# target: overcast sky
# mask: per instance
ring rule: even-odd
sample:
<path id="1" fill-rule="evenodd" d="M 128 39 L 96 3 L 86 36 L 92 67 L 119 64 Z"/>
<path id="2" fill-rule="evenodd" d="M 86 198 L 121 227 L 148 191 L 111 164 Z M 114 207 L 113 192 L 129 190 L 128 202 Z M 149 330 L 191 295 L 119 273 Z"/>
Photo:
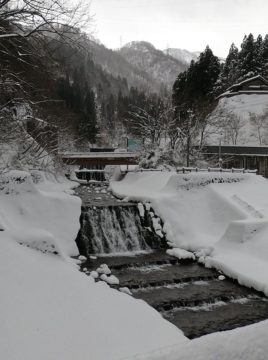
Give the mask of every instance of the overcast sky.
<path id="1" fill-rule="evenodd" d="M 110 48 L 118 48 L 121 44 L 136 40 L 144 40 L 150 42 L 160 49 L 164 49 L 168 46 L 193 51 L 202 51 L 208 43 L 216 55 L 226 57 L 230 46 L 233 41 L 239 47 L 244 35 L 251 32 L 256 36 L 260 33 L 264 36 L 268 31 L 268 0 L 92 0 L 90 12 L 94 15 L 94 35 L 105 45 Z"/>

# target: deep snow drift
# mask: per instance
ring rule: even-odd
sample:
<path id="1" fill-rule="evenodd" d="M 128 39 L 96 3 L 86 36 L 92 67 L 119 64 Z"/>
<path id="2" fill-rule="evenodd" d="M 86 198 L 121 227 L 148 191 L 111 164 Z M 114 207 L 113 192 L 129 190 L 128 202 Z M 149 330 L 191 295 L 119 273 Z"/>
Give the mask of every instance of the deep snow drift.
<path id="1" fill-rule="evenodd" d="M 150 352 L 160 347 L 189 342 L 177 328 L 162 318 L 157 312 L 142 301 L 137 301 L 130 296 L 112 289 L 104 282 L 95 283 L 94 278 L 78 271 L 75 261 L 68 256 L 78 254 L 74 240 L 79 228 L 79 219 L 81 204 L 80 199 L 68 194 L 73 183 L 66 181 L 49 181 L 40 173 L 33 174 L 34 184 L 29 173 L 15 171 L 0 177 L 0 185 L 0 285 L 1 289 L 0 308 L 0 358 L 7 360 L 60 360 L 87 359 L 98 360 L 119 359 L 139 353 Z"/>

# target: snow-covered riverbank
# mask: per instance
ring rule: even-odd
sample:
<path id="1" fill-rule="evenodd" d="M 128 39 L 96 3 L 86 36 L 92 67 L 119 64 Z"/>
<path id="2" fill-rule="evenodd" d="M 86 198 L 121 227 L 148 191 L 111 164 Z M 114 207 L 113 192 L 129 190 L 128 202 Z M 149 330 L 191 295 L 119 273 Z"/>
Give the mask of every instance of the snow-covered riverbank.
<path id="1" fill-rule="evenodd" d="M 268 203 L 267 199 L 268 183 L 266 179 L 255 175 L 236 174 L 232 175 L 216 173 L 179 175 L 172 173 L 148 173 L 129 173 L 123 181 L 112 182 L 111 186 L 114 194 L 126 200 L 134 200 L 146 203 L 150 202 L 152 206 L 164 222 L 164 229 L 168 239 L 173 246 L 194 252 L 206 266 L 212 266 L 223 271 L 241 283 L 255 288 L 268 295 Z M 179 347 L 161 349 L 157 352 L 137 355 L 133 360 L 212 360 L 216 359 L 227 360 L 261 360 L 267 358 L 268 347 L 267 342 L 268 320 L 261 323 L 230 331 L 208 335 Z"/>
<path id="2" fill-rule="evenodd" d="M 78 231 L 81 202 L 79 198 L 70 195 L 73 184 L 63 179 L 59 182 L 52 178 L 48 181 L 39 174 L 35 174 L 35 185 L 29 173 L 15 172 L 1 178 L 0 195 L 0 282 L 2 290 L 0 304 L 0 358 L 7 360 L 44 360 L 72 359 L 112 360 L 133 359 L 159 360 L 224 359 L 263 360 L 268 352 L 267 337 L 268 321 L 236 330 L 214 334 L 190 341 L 174 326 L 162 318 L 159 313 L 145 303 L 112 289 L 104 282 L 95 283 L 94 279 L 78 271 L 77 265 L 70 256 L 79 254 L 74 240 Z M 254 176 L 236 175 L 231 181 L 240 181 L 226 184 L 206 184 L 212 180 L 207 177 L 179 178 L 174 174 L 155 174 L 129 174 L 124 181 L 111 183 L 115 193 L 141 201 L 150 201 L 154 208 L 165 221 L 165 230 L 170 241 L 188 250 L 197 249 L 207 255 L 203 260 L 207 263 L 214 261 L 213 265 L 220 268 L 221 264 L 241 277 L 242 262 L 248 257 L 254 262 L 252 267 L 248 265 L 248 274 L 258 275 L 255 267 L 262 261 L 265 267 L 267 263 L 265 239 L 268 207 L 264 194 L 267 189 L 267 180 Z M 267 271 L 260 280 L 261 287 L 265 284 Z M 232 270 L 232 254 L 237 269 Z M 249 281 L 247 272 L 245 278 Z"/>
<path id="3" fill-rule="evenodd" d="M 31 176 L 23 172 L 14 172 L 1 179 L 0 206 L 1 231 L 0 236 L 0 282 L 1 286 L 0 313 L 0 358 L 7 360 L 45 360 L 74 359 L 111 360 L 132 356 L 137 353 L 145 353 L 161 347 L 189 342 L 177 328 L 165 320 L 153 309 L 143 302 L 135 300 L 130 296 L 113 290 L 104 282 L 95 283 L 94 279 L 78 271 L 77 266 L 69 256 L 79 254 L 74 240 L 79 228 L 79 219 L 81 203 L 79 198 L 69 195 L 71 187 L 75 184 L 66 181 L 60 182 L 39 178 L 38 184 L 33 184 Z"/>
<path id="4" fill-rule="evenodd" d="M 212 266 L 224 272 L 244 285 L 251 286 L 268 295 L 268 203 L 266 194 L 268 193 L 268 181 L 262 177 L 250 174 L 204 173 L 199 173 L 184 175 L 178 175 L 174 173 L 160 173 L 150 172 L 148 173 L 129 173 L 123 181 L 112 182 L 111 186 L 114 193 L 120 197 L 145 202 L 151 202 L 154 209 L 164 221 L 164 230 L 167 234 L 167 238 L 173 246 L 196 252 L 200 260 L 208 266 Z"/>

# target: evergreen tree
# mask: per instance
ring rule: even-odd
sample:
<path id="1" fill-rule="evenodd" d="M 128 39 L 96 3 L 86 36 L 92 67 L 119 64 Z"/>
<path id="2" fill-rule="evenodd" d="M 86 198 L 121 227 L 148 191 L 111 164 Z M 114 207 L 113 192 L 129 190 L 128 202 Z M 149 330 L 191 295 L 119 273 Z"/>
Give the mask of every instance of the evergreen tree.
<path id="1" fill-rule="evenodd" d="M 237 80 L 241 81 L 251 77 L 255 75 L 259 74 L 260 69 L 259 66 L 259 56 L 257 52 L 256 51 L 256 43 L 254 39 L 254 36 L 250 33 L 247 37 L 246 34 L 241 45 L 241 51 L 239 52 L 238 61 L 238 69 L 239 79 Z M 259 42 L 258 45 L 259 47 Z"/>
<path id="2" fill-rule="evenodd" d="M 268 76 L 268 33 L 264 38 L 263 42 L 262 43 L 261 53 L 262 65 L 262 72 L 263 76 L 267 78 Z"/>
<path id="3" fill-rule="evenodd" d="M 83 106 L 83 111 L 82 111 L 80 116 L 79 131 L 80 134 L 84 139 L 89 141 L 93 143 L 96 141 L 97 129 L 97 112 L 94 92 L 88 88 L 86 89 Z"/>
<path id="4" fill-rule="evenodd" d="M 214 89 L 219 77 L 220 67 L 219 59 L 215 56 L 209 47 L 207 46 L 204 52 L 200 54 L 199 59 L 195 62 L 192 61 L 189 68 L 186 72 L 180 74 L 176 80 L 173 87 L 173 103 L 175 107 L 175 114 L 180 122 L 182 127 L 187 126 L 188 122 L 189 112 L 194 113 L 197 120 L 197 117 L 201 122 L 205 115 L 204 107 L 210 108 L 210 104 L 214 102 L 215 94 Z"/>
<path id="5" fill-rule="evenodd" d="M 238 59 L 239 51 L 237 47 L 232 43 L 227 57 L 222 69 L 220 76 L 220 81 L 219 85 L 220 91 L 217 93 L 221 93 L 236 82 L 238 78 Z"/>
<path id="6" fill-rule="evenodd" d="M 255 44 L 255 53 L 256 59 L 255 70 L 256 74 L 262 74 L 263 72 L 263 66 L 264 68 L 263 60 L 263 56 L 262 52 L 263 48 L 263 39 L 261 35 L 259 34 L 256 40 L 254 46 Z"/>

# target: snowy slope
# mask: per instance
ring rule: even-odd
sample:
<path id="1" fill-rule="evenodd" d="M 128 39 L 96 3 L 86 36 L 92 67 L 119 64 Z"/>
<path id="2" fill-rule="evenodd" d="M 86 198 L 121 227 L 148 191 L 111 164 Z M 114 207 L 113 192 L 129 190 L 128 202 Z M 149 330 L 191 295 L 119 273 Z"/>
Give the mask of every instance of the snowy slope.
<path id="1" fill-rule="evenodd" d="M 210 145 L 219 143 L 220 135 L 224 144 L 233 145 L 233 143 L 228 135 L 228 131 L 230 134 L 230 126 L 227 125 L 229 116 L 234 113 L 237 117 L 232 123 L 233 130 L 238 132 L 237 141 L 237 145 L 253 145 L 257 146 L 260 145 L 257 128 L 253 121 L 249 118 L 251 114 L 258 116 L 265 114 L 268 110 L 268 94 L 241 94 L 227 98 L 221 98 L 216 108 L 212 113 L 210 118 L 213 123 L 216 122 L 216 125 L 207 127 L 207 141 Z M 263 125 L 261 131 L 263 141 L 263 145 L 268 145 L 268 118 L 266 115 L 266 121 Z"/>
<path id="2" fill-rule="evenodd" d="M 259 323 L 230 331 L 221 332 L 212 334 L 193 340 L 185 345 L 159 349 L 157 352 L 145 354 L 141 354 L 132 358 L 128 358 L 128 360 L 266 360 L 268 352 L 267 332 L 268 330 L 268 321 L 264 321 Z"/>
<path id="3" fill-rule="evenodd" d="M 0 308 L 0 359 L 11 360 L 71 360 L 75 359 L 110 360 L 121 359 L 139 353 L 151 352 L 158 348 L 189 342 L 175 326 L 162 318 L 160 314 L 142 301 L 137 301 L 130 296 L 109 288 L 105 282 L 95 283 L 93 278 L 79 272 L 76 264 L 68 255 L 78 254 L 74 240 L 78 231 L 81 202 L 78 198 L 68 194 L 73 183 L 43 178 L 41 173 L 37 184 L 33 183 L 29 173 L 14 171 L 0 177 L 0 285 L 1 289 Z M 38 176 L 36 172 L 33 178 L 37 181 Z"/>
<path id="4" fill-rule="evenodd" d="M 157 82 L 160 89 L 162 83 L 168 87 L 171 88 L 175 81 L 179 73 L 187 69 L 188 65 L 184 62 L 180 61 L 169 55 L 167 55 L 162 51 L 157 49 L 151 44 L 147 42 L 143 41 L 135 41 L 125 45 L 119 50 L 120 54 L 130 63 L 141 71 L 145 72 Z"/>
<path id="5" fill-rule="evenodd" d="M 200 52 L 191 52 L 185 49 L 173 48 L 169 48 L 165 50 L 165 53 L 173 57 L 178 60 L 187 64 L 190 65 L 190 64 L 192 60 L 196 61 L 198 58 L 200 54 Z"/>

